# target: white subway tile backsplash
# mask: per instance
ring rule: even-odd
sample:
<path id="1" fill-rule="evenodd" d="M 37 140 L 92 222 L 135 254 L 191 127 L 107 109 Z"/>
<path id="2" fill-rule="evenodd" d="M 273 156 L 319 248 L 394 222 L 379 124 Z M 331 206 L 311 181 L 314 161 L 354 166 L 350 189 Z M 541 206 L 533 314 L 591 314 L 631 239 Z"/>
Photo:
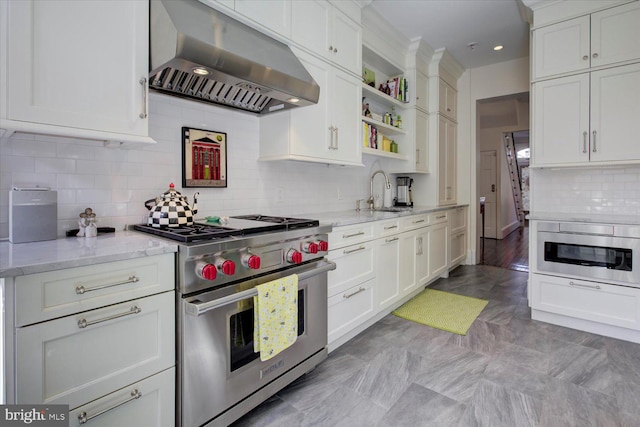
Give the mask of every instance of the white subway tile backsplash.
<path id="1" fill-rule="evenodd" d="M 75 144 L 67 142 L 54 145 L 48 142 L 44 144 L 52 145 L 52 146 L 57 147 L 57 158 L 83 159 L 87 159 L 92 160 L 96 158 L 96 148 L 95 144 L 91 146 L 92 145 L 85 145 Z"/>

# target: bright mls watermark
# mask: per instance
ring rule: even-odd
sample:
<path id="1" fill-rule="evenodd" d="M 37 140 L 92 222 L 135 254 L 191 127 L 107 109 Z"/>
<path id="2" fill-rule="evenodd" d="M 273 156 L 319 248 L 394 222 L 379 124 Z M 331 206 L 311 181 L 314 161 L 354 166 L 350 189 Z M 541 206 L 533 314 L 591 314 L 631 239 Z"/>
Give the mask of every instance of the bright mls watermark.
<path id="1" fill-rule="evenodd" d="M 0 427 L 28 426 L 43 427 L 69 427 L 69 405 L 0 405 Z"/>

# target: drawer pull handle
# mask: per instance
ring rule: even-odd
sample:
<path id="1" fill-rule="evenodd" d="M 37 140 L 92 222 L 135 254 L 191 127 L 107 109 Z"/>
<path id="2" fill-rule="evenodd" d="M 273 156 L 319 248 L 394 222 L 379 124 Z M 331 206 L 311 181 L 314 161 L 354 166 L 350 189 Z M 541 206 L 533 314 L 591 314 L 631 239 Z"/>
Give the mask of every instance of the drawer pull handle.
<path id="1" fill-rule="evenodd" d="M 142 398 L 142 394 L 137 388 L 130 392 L 130 397 L 123 401 L 103 410 L 91 415 L 89 417 L 85 411 L 81 412 L 78 416 L 79 423 L 84 424 L 93 419 L 103 414 L 119 407 L 136 399 Z"/>
<path id="2" fill-rule="evenodd" d="M 385 239 L 385 243 L 390 243 L 396 241 L 400 240 L 399 239 L 398 237 L 396 237 L 389 239 Z"/>
<path id="3" fill-rule="evenodd" d="M 416 220 L 411 223 L 415 224 L 422 223 L 426 221 L 423 219 L 419 220 Z"/>
<path id="4" fill-rule="evenodd" d="M 344 233 L 343 238 L 349 238 L 358 236 L 366 234 L 362 231 L 359 231 L 361 232 L 350 234 L 345 234 Z"/>
<path id="5" fill-rule="evenodd" d="M 598 285 L 591 285 L 576 283 L 572 281 L 569 282 L 570 286 L 575 286 L 588 288 L 595 289 L 600 289 L 602 288 Z"/>
<path id="6" fill-rule="evenodd" d="M 143 78 L 139 80 L 139 83 L 142 87 L 142 111 L 139 115 L 140 119 L 145 119 L 148 117 L 147 108 L 148 110 L 147 101 L 147 78 Z"/>
<path id="7" fill-rule="evenodd" d="M 396 225 L 392 225 L 394 226 L 386 226 L 385 225 L 384 230 L 394 229 L 399 227 Z"/>
<path id="8" fill-rule="evenodd" d="M 110 316 L 100 319 L 88 321 L 84 318 L 79 319 L 77 323 L 79 328 L 82 329 L 92 325 L 119 318 L 122 317 L 140 313 L 142 310 L 137 306 L 133 306 L 128 312 L 122 313 Z"/>
<path id="9" fill-rule="evenodd" d="M 82 284 L 75 287 L 76 294 L 81 295 L 88 292 L 99 290 L 111 287 L 123 285 L 125 284 L 138 282 L 140 280 L 137 276 L 133 275 L 126 280 L 97 286 L 88 288 L 85 288 Z"/>
<path id="10" fill-rule="evenodd" d="M 346 299 L 350 298 L 356 295 L 357 294 L 362 292 L 366 290 L 364 287 L 359 287 L 359 289 L 355 291 L 350 294 L 343 294 L 343 298 Z"/>
<path id="11" fill-rule="evenodd" d="M 436 216 L 436 219 L 441 219 L 446 218 L 446 215 L 442 215 L 440 216 Z M 450 188 L 449 186 L 448 188 Z"/>
<path id="12" fill-rule="evenodd" d="M 344 254 L 349 254 L 360 251 L 365 249 L 364 245 L 354 249 L 346 250 L 343 251 Z"/>

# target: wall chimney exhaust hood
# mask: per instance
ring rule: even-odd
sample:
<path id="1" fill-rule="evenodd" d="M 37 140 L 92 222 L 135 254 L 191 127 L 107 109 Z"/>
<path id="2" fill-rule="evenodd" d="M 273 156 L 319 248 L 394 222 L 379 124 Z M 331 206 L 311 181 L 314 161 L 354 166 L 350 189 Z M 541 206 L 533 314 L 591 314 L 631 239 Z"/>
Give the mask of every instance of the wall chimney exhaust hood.
<path id="1" fill-rule="evenodd" d="M 288 46 L 196 0 L 151 0 L 150 5 L 150 69 L 149 88 L 163 93 L 221 105 L 260 114 L 265 114 L 295 107 L 312 105 L 318 102 L 320 88 Z"/>

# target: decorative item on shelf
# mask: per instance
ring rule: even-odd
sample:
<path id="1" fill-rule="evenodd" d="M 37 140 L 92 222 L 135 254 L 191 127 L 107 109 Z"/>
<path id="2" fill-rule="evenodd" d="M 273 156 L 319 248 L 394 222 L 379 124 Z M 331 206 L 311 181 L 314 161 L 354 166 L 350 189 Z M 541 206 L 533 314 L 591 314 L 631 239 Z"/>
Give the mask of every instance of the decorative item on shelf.
<path id="1" fill-rule="evenodd" d="M 373 87 L 375 87 L 375 72 L 365 67 L 363 67 L 363 82 L 367 85 Z"/>
<path id="2" fill-rule="evenodd" d="M 383 138 L 382 150 L 387 152 L 391 152 L 391 140 L 385 136 Z"/>
<path id="3" fill-rule="evenodd" d="M 398 144 L 393 140 L 392 139 L 390 146 L 392 154 L 393 153 L 398 153 Z"/>
<path id="4" fill-rule="evenodd" d="M 399 114 L 396 118 L 395 126 L 398 128 L 402 128 L 402 120 L 400 115 Z"/>
<path id="5" fill-rule="evenodd" d="M 365 117 L 371 118 L 372 117 L 371 114 L 369 107 L 369 103 L 367 103 L 366 104 L 365 99 L 363 96 L 362 101 L 362 115 Z"/>
<path id="6" fill-rule="evenodd" d="M 384 82 L 386 83 L 381 83 L 378 88 L 378 90 L 388 95 L 392 94 L 391 93 L 388 84 L 388 82 Z"/>

